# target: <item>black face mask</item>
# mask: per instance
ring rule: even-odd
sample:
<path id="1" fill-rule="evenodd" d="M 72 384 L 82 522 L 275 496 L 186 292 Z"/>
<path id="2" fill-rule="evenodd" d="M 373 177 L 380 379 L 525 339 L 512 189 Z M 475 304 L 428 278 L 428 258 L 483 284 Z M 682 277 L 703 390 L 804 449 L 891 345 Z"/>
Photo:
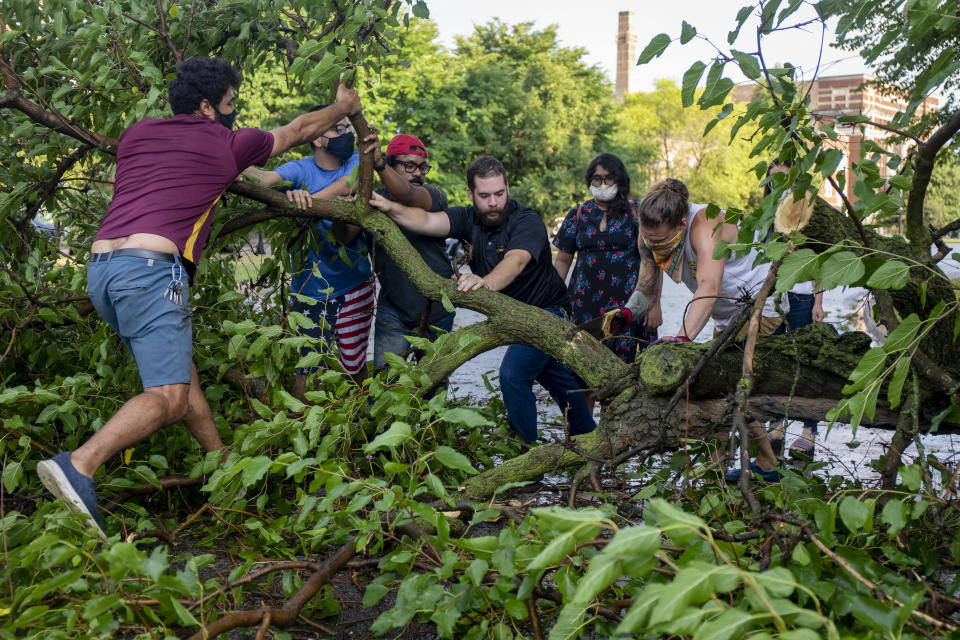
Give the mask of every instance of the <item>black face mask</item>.
<path id="1" fill-rule="evenodd" d="M 327 146 L 325 147 L 326 151 L 344 162 L 350 159 L 354 152 L 355 138 L 352 132 L 333 138 L 328 138 Z"/>
<path id="2" fill-rule="evenodd" d="M 228 129 L 232 129 L 237 114 L 237 110 L 235 108 L 230 114 L 224 114 L 218 111 L 215 107 L 215 110 L 217 121 Z"/>

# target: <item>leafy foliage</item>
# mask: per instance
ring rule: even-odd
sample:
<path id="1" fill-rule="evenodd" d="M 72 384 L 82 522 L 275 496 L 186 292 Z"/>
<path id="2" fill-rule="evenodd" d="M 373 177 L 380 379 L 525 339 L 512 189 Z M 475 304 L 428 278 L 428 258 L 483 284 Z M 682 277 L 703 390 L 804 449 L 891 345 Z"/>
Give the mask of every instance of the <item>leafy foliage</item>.
<path id="1" fill-rule="evenodd" d="M 412 622 L 431 625 L 441 637 L 482 638 L 685 635 L 700 638 L 911 638 L 952 632 L 944 606 L 957 596 L 958 529 L 955 504 L 938 487 L 957 488 L 954 468 L 921 453 L 916 464 L 902 466 L 894 491 L 879 493 L 854 480 L 819 477 L 817 463 L 757 492 L 763 511 L 747 513 L 741 493 L 714 480 L 708 444 L 686 442 L 681 455 L 654 459 L 588 495 L 589 508 L 515 502 L 507 484 L 492 501 L 470 502 L 458 491 L 466 479 L 519 454 L 496 399 L 479 408 L 454 400 L 442 389 L 425 398 L 421 371 L 399 358 L 359 389 L 322 348 L 298 333 L 310 320 L 287 310 L 283 266 L 299 225 L 280 218 L 262 226 L 275 254 L 256 261 L 211 251 L 191 292 L 198 368 L 219 428 L 233 451 L 226 461 L 202 452 L 182 426 L 167 428 L 106 464 L 96 479 L 104 499 L 110 544 L 104 545 L 61 505 L 41 495 L 35 464 L 57 450 L 77 447 L 139 389 L 138 373 L 117 338 L 83 306 L 86 248 L 110 198 L 111 142 L 10 108 L 17 97 L 111 139 L 137 118 L 166 115 L 162 89 L 177 59 L 187 54 L 227 56 L 248 72 L 242 114 L 264 127 L 283 121 L 289 111 L 321 100 L 340 72 L 365 69 L 367 112 L 398 129 L 424 135 L 444 169 L 439 181 L 451 190 L 469 156 L 484 150 L 507 158 L 519 197 L 535 204 L 576 198 L 584 158 L 629 131 L 669 131 L 668 105 L 698 103 L 710 118 L 695 125 L 733 138 L 750 129 L 759 182 L 771 157 L 794 160 L 791 172 L 769 180 L 773 193 L 742 213 L 745 236 L 767 228 L 780 195 L 816 189 L 815 176 L 832 177 L 840 158 L 825 145 L 837 125 L 812 121 L 790 67 L 760 70 L 776 100 L 729 107 L 724 65 L 738 64 L 750 75 L 757 63 L 739 49 L 726 60 L 694 65 L 679 89 L 664 84 L 661 121 L 641 121 L 639 104 L 658 104 L 653 96 L 636 97 L 616 122 L 608 88 L 577 51 L 557 47 L 555 31 L 492 24 L 481 27 L 452 53 L 439 50 L 428 22 L 397 32 L 427 7 L 417 2 L 157 3 L 3 2 L 0 176 L 0 378 L 0 543 L 0 638 L 175 637 L 225 618 L 229 611 L 288 601 L 319 574 L 318 564 L 341 544 L 365 558 L 363 606 L 376 609 L 372 633 L 395 635 Z M 847 410 L 867 416 L 879 398 L 916 407 L 918 382 L 910 358 L 947 325 L 955 340 L 953 289 L 930 286 L 915 313 L 902 314 L 884 346 L 868 352 L 851 374 Z M 916 294 L 937 273 L 928 258 L 847 243 L 792 251 L 781 267 L 780 289 L 804 278 Z M 860 224 L 902 212 L 911 176 L 884 176 L 877 168 L 899 163 L 894 155 L 877 148 L 855 169 L 858 201 L 847 215 Z M 297 367 L 326 363 L 304 405 L 286 392 Z M 334 590 L 317 590 L 299 612 L 308 619 L 336 616 L 341 605 Z M 767 34 L 804 4 L 771 2 L 761 8 Z M 431 354 L 468 346 L 451 335 L 415 344 Z M 260 206 L 231 197 L 216 225 Z M 31 220 L 39 215 L 56 222 L 61 239 L 33 230 Z M 769 256 L 783 256 L 796 235 L 764 245 Z M 262 392 L 227 381 L 250 377 L 260 380 Z M 698 37 L 693 22 L 682 25 L 681 42 Z M 754 7 L 738 14 L 730 45 Z M 711 197 L 732 199 L 744 193 L 738 185 Z M 660 36 L 647 54 L 652 58 L 670 43 Z M 629 158 L 637 164 L 652 150 L 639 148 Z M 302 344 L 316 349 L 301 360 Z"/>

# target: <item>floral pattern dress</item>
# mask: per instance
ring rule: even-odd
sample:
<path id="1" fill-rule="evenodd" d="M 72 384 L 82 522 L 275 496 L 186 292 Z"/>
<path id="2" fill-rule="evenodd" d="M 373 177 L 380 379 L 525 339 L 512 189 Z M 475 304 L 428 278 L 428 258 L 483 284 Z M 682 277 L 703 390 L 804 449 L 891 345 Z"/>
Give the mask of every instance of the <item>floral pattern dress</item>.
<path id="1" fill-rule="evenodd" d="M 638 238 L 638 223 L 633 215 L 608 218 L 606 230 L 600 231 L 603 212 L 592 199 L 570 210 L 552 243 L 561 251 L 577 255 L 569 286 L 574 322 L 578 325 L 600 316 L 605 312 L 625 305 L 636 286 L 641 259 L 637 246 Z M 657 331 L 647 329 L 642 319 L 634 319 L 629 330 L 620 337 L 606 339 L 603 343 L 625 362 L 631 363 L 648 342 L 656 339 Z M 633 211 L 637 203 L 632 202 Z"/>

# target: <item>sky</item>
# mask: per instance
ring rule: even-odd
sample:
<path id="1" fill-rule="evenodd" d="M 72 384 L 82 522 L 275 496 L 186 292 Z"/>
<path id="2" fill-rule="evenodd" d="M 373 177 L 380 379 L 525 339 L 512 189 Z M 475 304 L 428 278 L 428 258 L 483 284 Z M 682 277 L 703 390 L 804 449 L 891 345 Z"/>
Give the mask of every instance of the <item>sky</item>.
<path id="1" fill-rule="evenodd" d="M 637 56 L 655 35 L 663 32 L 677 39 L 684 19 L 718 47 L 729 53 L 726 34 L 735 26 L 737 11 L 747 2 L 739 0 L 588 0 L 573 2 L 566 0 L 426 0 L 433 20 L 438 24 L 442 44 L 451 48 L 455 47 L 454 36 L 472 34 L 474 25 L 483 24 L 495 17 L 509 24 L 532 21 L 539 30 L 551 24 L 558 24 L 558 35 L 563 46 L 585 48 L 585 62 L 599 66 L 613 82 L 616 62 L 616 34 L 619 11 L 634 11 L 634 30 L 638 37 Z M 686 69 L 696 60 L 708 60 L 717 50 L 702 38 L 696 38 L 685 46 L 674 40 L 662 56 L 634 71 L 630 91 L 649 91 L 657 79 L 669 78 L 679 82 Z M 816 24 L 803 29 L 778 32 L 763 39 L 763 54 L 768 66 L 789 61 L 803 70 L 805 78 L 813 76 L 820 48 L 821 28 Z M 859 73 L 866 70 L 857 54 L 828 48 L 827 44 L 834 39 L 829 25 L 819 76 Z M 746 22 L 732 48 L 747 52 L 756 52 L 756 20 Z M 807 3 L 784 24 L 794 24 L 814 17 L 813 9 Z M 737 82 L 747 80 L 731 70 L 724 74 Z"/>

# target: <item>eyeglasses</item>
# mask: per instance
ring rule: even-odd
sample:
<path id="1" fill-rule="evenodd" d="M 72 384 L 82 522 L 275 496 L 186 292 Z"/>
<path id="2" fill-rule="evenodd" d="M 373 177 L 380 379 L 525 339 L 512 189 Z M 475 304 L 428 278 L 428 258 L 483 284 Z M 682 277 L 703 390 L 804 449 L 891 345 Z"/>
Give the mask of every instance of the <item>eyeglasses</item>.
<path id="1" fill-rule="evenodd" d="M 337 124 L 330 128 L 335 131 L 339 135 L 343 135 L 349 133 L 353 131 L 352 127 L 349 125 L 341 124 Z"/>
<path id="2" fill-rule="evenodd" d="M 591 176 L 590 183 L 593 186 L 600 186 L 603 184 L 609 186 L 616 184 L 616 179 L 613 175 L 609 174 L 605 176 L 595 175 Z"/>
<path id="3" fill-rule="evenodd" d="M 411 161 L 407 161 L 405 162 L 396 162 L 393 166 L 402 166 L 405 172 L 409 174 L 414 174 L 417 170 L 421 170 L 424 175 L 428 174 L 432 167 L 429 163 L 418 163 Z"/>

